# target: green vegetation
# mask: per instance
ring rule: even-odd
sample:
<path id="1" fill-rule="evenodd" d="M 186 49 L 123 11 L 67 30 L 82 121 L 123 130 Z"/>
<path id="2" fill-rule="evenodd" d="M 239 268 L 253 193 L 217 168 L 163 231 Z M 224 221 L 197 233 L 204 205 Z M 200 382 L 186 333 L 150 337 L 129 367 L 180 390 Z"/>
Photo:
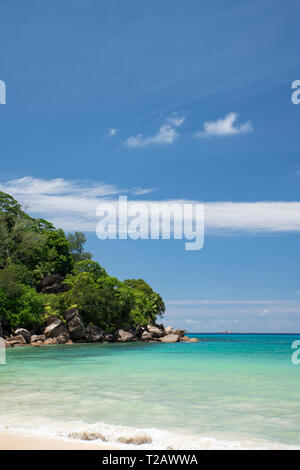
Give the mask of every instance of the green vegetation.
<path id="1" fill-rule="evenodd" d="M 44 324 L 45 318 L 51 314 L 63 318 L 65 311 L 76 304 L 85 325 L 94 324 L 109 332 L 119 328 L 139 327 L 156 322 L 157 318 L 163 315 L 165 308 L 162 298 L 142 279 L 136 279 L 121 281 L 114 277 L 109 276 L 103 267 L 92 259 L 92 255 L 84 251 L 85 235 L 79 232 L 66 235 L 61 229 L 57 229 L 46 220 L 33 218 L 24 212 L 20 204 L 10 195 L 0 192 L 0 316 L 4 329 L 8 332 L 17 327 L 35 329 Z"/>

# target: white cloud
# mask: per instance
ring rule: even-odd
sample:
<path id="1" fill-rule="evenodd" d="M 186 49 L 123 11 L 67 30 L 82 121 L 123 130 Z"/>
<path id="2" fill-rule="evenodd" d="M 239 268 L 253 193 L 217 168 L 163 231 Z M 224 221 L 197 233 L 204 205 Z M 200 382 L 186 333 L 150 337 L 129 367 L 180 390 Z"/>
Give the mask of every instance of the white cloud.
<path id="1" fill-rule="evenodd" d="M 153 188 L 145 189 L 144 189 L 140 187 L 135 187 L 137 188 L 133 188 L 132 193 L 133 195 L 138 196 L 147 194 L 154 191 L 154 189 Z"/>
<path id="2" fill-rule="evenodd" d="M 5 191 L 11 194 L 26 195 L 34 196 L 35 195 L 42 195 L 61 196 L 73 194 L 79 197 L 92 196 L 110 196 L 118 194 L 121 192 L 115 185 L 109 185 L 101 183 L 93 183 L 85 181 L 73 180 L 67 180 L 63 178 L 57 178 L 48 180 L 36 178 L 29 176 L 27 176 L 22 178 L 11 180 L 4 183 L 0 184 L 0 190 Z"/>
<path id="3" fill-rule="evenodd" d="M 119 129 L 113 128 L 112 128 L 108 130 L 108 135 L 112 137 L 113 136 L 114 136 L 118 133 Z"/>
<path id="4" fill-rule="evenodd" d="M 187 324 L 194 324 L 199 323 L 197 321 L 189 319 L 187 319 L 185 320 Z"/>
<path id="5" fill-rule="evenodd" d="M 250 121 L 240 125 L 235 125 L 238 115 L 237 113 L 231 112 L 222 119 L 218 119 L 217 121 L 209 122 L 204 122 L 204 130 L 196 133 L 195 136 L 197 138 L 204 138 L 218 136 L 227 136 L 248 133 L 253 131 L 253 127 Z"/>
<path id="6" fill-rule="evenodd" d="M 102 200 L 117 204 L 119 194 L 125 194 L 135 196 L 142 196 L 153 190 L 137 187 L 126 189 L 121 189 L 114 185 L 109 185 L 101 183 L 91 183 L 86 181 L 66 180 L 61 178 L 46 180 L 29 177 L 25 177 L 0 183 L 0 190 L 9 193 L 25 206 L 32 215 L 44 217 L 66 230 L 78 230 L 94 232 L 97 223 L 96 210 Z M 243 234 L 300 232 L 300 202 L 230 202 L 211 202 L 205 203 L 205 235 L 238 235 Z M 155 203 L 166 202 L 175 204 L 182 203 L 196 203 L 200 201 L 180 200 L 153 201 L 155 200 L 141 200 L 145 206 Z"/>
<path id="7" fill-rule="evenodd" d="M 259 202 L 213 202 L 205 204 L 205 224 L 206 230 L 212 233 L 220 233 L 227 234 L 239 232 L 249 233 L 284 232 L 300 232 L 300 202 L 269 202 L 261 201 Z"/>
<path id="8" fill-rule="evenodd" d="M 96 214 L 97 208 L 101 201 L 117 201 L 116 197 L 122 194 L 130 194 L 135 195 L 138 193 L 146 194 L 152 191 L 151 189 L 135 188 L 131 189 L 121 189 L 114 185 L 109 185 L 101 183 L 93 183 L 85 181 L 72 180 L 68 180 L 61 178 L 47 180 L 35 178 L 29 176 L 18 179 L 11 180 L 0 184 L 0 191 L 8 193 L 14 197 L 34 216 L 41 216 L 47 218 L 55 225 L 69 231 L 81 230 L 88 232 L 94 232 L 97 223 Z"/>
<path id="9" fill-rule="evenodd" d="M 272 313 L 270 309 L 264 309 L 263 311 L 258 313 L 259 316 L 263 316 L 268 315 Z"/>
<path id="10" fill-rule="evenodd" d="M 157 145 L 172 144 L 180 136 L 176 129 L 182 125 L 185 120 L 185 118 L 174 115 L 168 119 L 160 128 L 157 134 L 153 136 L 149 136 L 143 137 L 142 133 L 137 135 L 138 136 L 133 136 L 127 139 L 124 144 L 130 148 L 145 147 L 155 144 Z"/>

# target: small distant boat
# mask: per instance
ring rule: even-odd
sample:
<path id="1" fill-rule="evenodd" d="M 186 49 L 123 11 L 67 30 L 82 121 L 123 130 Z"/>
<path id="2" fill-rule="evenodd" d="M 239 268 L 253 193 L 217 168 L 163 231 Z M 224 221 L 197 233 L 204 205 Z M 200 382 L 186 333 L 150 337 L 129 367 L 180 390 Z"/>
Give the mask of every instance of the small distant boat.
<path id="1" fill-rule="evenodd" d="M 220 332 L 220 334 L 232 334 L 232 332 L 227 330 Z"/>

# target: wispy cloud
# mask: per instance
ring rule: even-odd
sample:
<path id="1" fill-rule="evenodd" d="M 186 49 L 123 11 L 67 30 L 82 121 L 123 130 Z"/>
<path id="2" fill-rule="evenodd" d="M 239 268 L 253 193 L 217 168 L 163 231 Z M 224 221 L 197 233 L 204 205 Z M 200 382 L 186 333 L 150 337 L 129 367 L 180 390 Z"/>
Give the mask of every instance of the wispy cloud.
<path id="1" fill-rule="evenodd" d="M 238 232 L 243 233 L 250 233 L 293 232 L 300 232 L 300 202 L 263 201 L 255 202 L 229 202 L 210 202 L 205 205 L 205 223 L 206 229 L 212 233 L 233 234 Z"/>
<path id="2" fill-rule="evenodd" d="M 261 299 L 241 300 L 210 300 L 181 300 L 167 301 L 165 319 L 167 323 L 179 327 L 185 321 L 189 331 L 216 332 L 225 330 L 251 332 L 284 332 L 288 333 L 300 331 L 300 301 L 294 300 Z"/>
<path id="3" fill-rule="evenodd" d="M 24 195 L 24 196 L 28 195 L 32 196 L 37 195 L 49 195 L 61 196 L 73 194 L 79 197 L 87 197 L 99 196 L 104 197 L 118 194 L 122 191 L 114 185 L 108 185 L 103 183 L 99 183 L 75 180 L 67 180 L 63 178 L 57 178 L 48 180 L 36 178 L 29 176 L 11 180 L 4 183 L 0 183 L 0 190 L 9 192 L 11 194 L 16 194 L 20 196 Z"/>
<path id="4" fill-rule="evenodd" d="M 141 133 L 136 136 L 129 137 L 124 143 L 126 146 L 131 148 L 146 147 L 150 145 L 161 145 L 172 144 L 179 137 L 179 133 L 176 129 L 184 123 L 185 119 L 184 117 L 179 117 L 176 115 L 172 115 L 174 116 L 169 117 L 165 123 L 161 126 L 156 135 L 144 137 Z"/>
<path id="5" fill-rule="evenodd" d="M 15 197 L 33 216 L 42 216 L 47 218 L 57 226 L 70 231 L 80 230 L 88 232 L 94 232 L 97 223 L 96 214 L 96 210 L 101 201 L 116 201 L 117 196 L 124 194 L 136 196 L 136 195 L 149 193 L 153 189 L 144 189 L 140 187 L 125 189 L 121 189 L 114 185 L 110 185 L 102 183 L 73 180 L 67 180 L 63 178 L 59 178 L 47 180 L 35 178 L 28 176 L 22 178 L 10 180 L 6 182 L 0 183 L 0 191 L 8 193 Z"/>
<path id="6" fill-rule="evenodd" d="M 204 306 L 211 305 L 268 305 L 296 305 L 300 307 L 300 302 L 292 299 L 279 300 L 269 299 L 262 299 L 254 300 L 256 299 L 247 300 L 249 299 L 243 300 L 225 300 L 203 299 L 199 300 L 170 300 L 166 301 L 167 305 L 177 306 L 188 305 L 200 305 Z"/>
<path id="7" fill-rule="evenodd" d="M 295 315 L 299 316 L 300 310 L 300 301 L 289 299 L 274 299 L 228 300 L 216 300 L 212 299 L 208 300 L 182 300 L 166 301 L 167 311 L 172 313 L 174 316 L 183 314 L 189 318 L 191 324 L 191 321 L 197 321 L 202 317 L 213 315 L 224 316 L 231 315 L 229 316 L 235 315 L 239 318 L 246 317 L 250 315 L 261 317 L 286 314 Z"/>
<path id="8" fill-rule="evenodd" d="M 132 189 L 132 194 L 136 196 L 140 196 L 143 195 L 148 194 L 154 191 L 154 188 L 144 189 L 140 187 L 137 187 Z"/>
<path id="9" fill-rule="evenodd" d="M 204 138 L 220 136 L 229 136 L 248 133 L 253 131 L 253 127 L 251 122 L 249 121 L 243 124 L 239 125 L 236 124 L 238 114 L 234 112 L 231 112 L 222 119 L 216 120 L 218 121 L 204 122 L 203 128 L 204 127 L 203 131 L 200 131 L 195 134 L 195 138 Z"/>
<path id="10" fill-rule="evenodd" d="M 153 189 L 137 187 L 123 189 L 113 185 L 86 181 L 68 180 L 61 178 L 47 180 L 30 177 L 19 178 L 0 183 L 0 190 L 11 194 L 27 208 L 32 215 L 46 217 L 58 226 L 66 230 L 80 230 L 94 233 L 97 222 L 96 209 L 102 201 L 117 204 L 119 195 L 124 194 L 135 198 L 150 193 Z M 244 234 L 249 235 L 275 233 L 300 233 L 300 202 L 263 201 L 253 202 L 205 202 L 205 235 L 237 235 Z M 194 203 L 201 202 L 186 199 L 158 200 L 138 199 L 147 207 L 154 202 L 174 204 Z"/>
<path id="11" fill-rule="evenodd" d="M 119 129 L 115 128 L 110 128 L 108 131 L 108 135 L 111 137 L 115 136 L 119 131 Z"/>

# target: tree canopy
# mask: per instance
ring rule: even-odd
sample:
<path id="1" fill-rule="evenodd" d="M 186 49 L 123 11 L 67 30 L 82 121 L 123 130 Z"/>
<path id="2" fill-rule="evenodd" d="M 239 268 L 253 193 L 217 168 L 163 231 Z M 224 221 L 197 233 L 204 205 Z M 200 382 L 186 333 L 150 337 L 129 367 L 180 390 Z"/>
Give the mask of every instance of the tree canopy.
<path id="1" fill-rule="evenodd" d="M 39 328 L 44 322 L 47 316 L 54 315 L 64 318 L 65 311 L 73 306 L 77 307 L 85 325 L 94 324 L 109 332 L 119 328 L 138 327 L 153 323 L 164 314 L 165 308 L 162 298 L 142 279 L 128 279 L 123 282 L 109 275 L 101 265 L 92 259 L 92 255 L 83 249 L 87 239 L 82 232 L 70 233 L 66 236 L 62 229 L 57 229 L 47 220 L 30 217 L 16 200 L 8 194 L 0 192 L 0 318 L 4 327 L 8 332 L 17 327 L 25 327 L 31 329 Z M 43 292 L 40 285 L 48 285 L 52 279 L 60 279 L 60 285 L 48 293 Z"/>

